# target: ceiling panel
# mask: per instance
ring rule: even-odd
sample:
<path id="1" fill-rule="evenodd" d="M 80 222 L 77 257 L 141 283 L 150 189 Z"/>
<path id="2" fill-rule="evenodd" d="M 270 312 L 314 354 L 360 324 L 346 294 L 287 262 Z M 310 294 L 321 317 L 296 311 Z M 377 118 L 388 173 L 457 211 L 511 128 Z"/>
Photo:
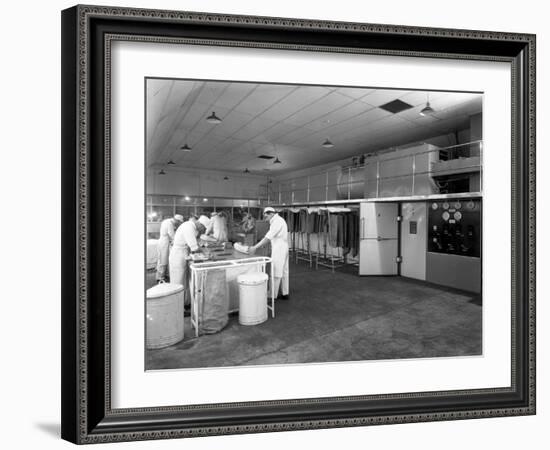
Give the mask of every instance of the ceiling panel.
<path id="1" fill-rule="evenodd" d="M 384 104 L 399 98 L 405 95 L 409 91 L 395 90 L 375 90 L 366 96 L 361 98 L 361 101 L 371 105 L 377 107 Z"/>
<path id="2" fill-rule="evenodd" d="M 305 125 L 308 129 L 317 130 L 323 130 L 355 117 L 373 108 L 372 107 L 356 100 L 337 109 L 331 110 L 325 115 Z"/>
<path id="3" fill-rule="evenodd" d="M 290 144 L 306 136 L 313 134 L 315 132 L 307 128 L 300 127 L 289 133 L 284 136 L 280 137 L 276 142 L 286 145 Z"/>
<path id="4" fill-rule="evenodd" d="M 316 101 L 323 96 L 329 93 L 330 89 L 324 87 L 310 86 L 300 86 L 295 88 L 289 96 L 281 100 L 262 113 L 262 116 L 269 119 L 279 121 L 288 117 L 310 104 Z"/>
<path id="5" fill-rule="evenodd" d="M 335 91 L 350 98 L 357 100 L 375 91 L 373 90 L 375 89 L 365 88 L 340 88 Z"/>
<path id="6" fill-rule="evenodd" d="M 172 111 L 176 112 L 181 109 L 186 107 L 189 102 L 188 98 L 193 90 L 194 88 L 194 83 L 179 83 L 177 82 L 173 84 L 168 97 L 164 106 L 164 111 Z"/>
<path id="7" fill-rule="evenodd" d="M 214 107 L 221 107 L 230 110 L 234 108 L 257 88 L 258 84 L 242 83 L 231 83 L 220 95 L 215 101 Z"/>
<path id="8" fill-rule="evenodd" d="M 247 97 L 234 108 L 237 110 L 255 116 L 267 110 L 294 90 L 294 86 L 274 85 L 260 85 Z"/>
<path id="9" fill-rule="evenodd" d="M 230 83 L 224 82 L 197 82 L 197 88 L 201 88 L 195 101 L 197 102 L 209 105 L 213 105 L 219 97 L 223 94 L 225 90 L 229 87 Z"/>
<path id="10" fill-rule="evenodd" d="M 259 117 L 253 119 L 235 133 L 232 136 L 239 139 L 248 140 L 261 134 L 265 131 L 276 125 L 277 122 L 264 118 L 257 118 Z"/>
<path id="11" fill-rule="evenodd" d="M 399 99 L 410 104 L 414 106 L 418 106 L 420 105 L 425 106 L 425 105 L 429 98 L 430 102 L 434 100 L 439 98 L 445 94 L 444 92 L 434 91 L 427 92 L 425 91 L 411 91 L 405 93 L 399 97 Z"/>
<path id="12" fill-rule="evenodd" d="M 147 135 L 150 143 L 152 136 L 160 118 L 163 113 L 163 108 L 169 95 L 173 83 L 167 82 L 165 80 L 147 79 L 147 88 L 150 93 L 147 97 Z"/>
<path id="13" fill-rule="evenodd" d="M 297 112 L 283 121 L 297 126 L 302 126 L 327 114 L 353 101 L 349 98 L 336 92 L 332 92 Z"/>
<path id="14" fill-rule="evenodd" d="M 250 143 L 250 142 L 239 139 L 233 137 L 227 139 L 223 141 L 223 145 L 216 149 L 218 151 L 232 152 L 239 153 L 249 153 L 253 152 L 253 148 Z"/>
<path id="15" fill-rule="evenodd" d="M 362 128 L 367 126 L 374 122 L 392 114 L 382 109 L 370 107 L 372 108 L 357 116 L 347 120 L 334 126 L 329 127 L 324 131 L 328 136 L 333 137 L 344 135 L 349 131 L 358 128 Z"/>
<path id="16" fill-rule="evenodd" d="M 402 130 L 419 126 L 413 122 L 412 122 L 400 117 L 398 113 L 394 115 L 386 116 L 375 122 L 371 125 L 366 127 L 368 129 L 374 129 L 372 128 L 380 129 L 384 129 L 390 128 L 393 130 Z"/>
<path id="17" fill-rule="evenodd" d="M 188 107 L 183 114 L 182 119 L 178 124 L 178 128 L 185 130 L 194 130 L 199 125 L 198 129 L 201 130 L 200 123 L 205 126 L 201 128 L 207 127 L 204 123 L 206 118 L 211 112 L 211 105 L 209 104 L 198 102 L 192 102 Z"/>
<path id="18" fill-rule="evenodd" d="M 222 118 L 222 122 L 218 124 L 212 124 L 204 120 L 210 130 L 210 132 L 218 136 L 227 137 L 231 136 L 246 124 L 253 119 L 252 115 L 233 110 L 233 111 L 225 113 L 221 111 L 219 115 L 217 112 L 218 117 Z"/>

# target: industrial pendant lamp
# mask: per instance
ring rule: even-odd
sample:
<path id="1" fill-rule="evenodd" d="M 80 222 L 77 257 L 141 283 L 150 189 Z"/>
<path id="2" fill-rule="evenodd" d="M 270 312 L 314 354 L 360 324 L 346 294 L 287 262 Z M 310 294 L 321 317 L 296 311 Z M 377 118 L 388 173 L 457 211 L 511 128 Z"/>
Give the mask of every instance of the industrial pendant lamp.
<path id="1" fill-rule="evenodd" d="M 330 148 L 334 147 L 334 144 L 327 138 L 322 144 L 323 147 L 326 148 Z"/>
<path id="2" fill-rule="evenodd" d="M 418 113 L 423 116 L 427 116 L 432 114 L 436 111 L 430 106 L 429 99 L 429 92 L 427 95 L 427 101 L 426 106 Z"/>
<path id="3" fill-rule="evenodd" d="M 275 160 L 273 163 L 276 164 L 281 164 L 282 162 L 277 156 Z"/>
<path id="4" fill-rule="evenodd" d="M 181 150 L 188 152 L 192 150 L 190 146 L 186 143 L 184 145 L 180 147 L 180 151 Z"/>
<path id="5" fill-rule="evenodd" d="M 222 122 L 222 120 L 214 113 L 216 112 L 212 112 L 212 114 L 206 118 L 207 122 L 214 124 L 218 124 Z"/>

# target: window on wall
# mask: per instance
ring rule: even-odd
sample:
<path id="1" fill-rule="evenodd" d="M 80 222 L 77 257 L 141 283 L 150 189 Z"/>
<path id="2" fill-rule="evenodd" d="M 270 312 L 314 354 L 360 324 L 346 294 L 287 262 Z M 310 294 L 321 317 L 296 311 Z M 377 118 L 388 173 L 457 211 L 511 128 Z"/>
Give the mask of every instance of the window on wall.
<path id="1" fill-rule="evenodd" d="M 176 214 L 181 214 L 184 218 L 184 220 L 188 220 L 191 214 L 194 214 L 194 206 L 181 206 L 177 205 L 175 209 L 176 209 Z"/>
<path id="2" fill-rule="evenodd" d="M 250 210 L 250 214 L 257 220 L 261 220 L 262 218 L 262 208 L 255 207 L 251 207 Z"/>
<path id="3" fill-rule="evenodd" d="M 248 207 L 235 207 L 233 210 L 233 220 L 236 222 L 241 222 L 244 217 L 248 214 Z"/>
<path id="4" fill-rule="evenodd" d="M 257 219 L 261 219 L 262 204 L 262 200 L 236 199 L 196 197 L 187 196 L 147 195 L 146 202 L 147 222 L 160 222 L 166 218 L 171 217 L 176 214 L 182 214 L 186 221 L 193 214 L 197 215 L 204 214 L 209 215 L 215 211 L 224 211 L 227 217 L 229 223 L 235 222 L 240 223 L 245 214 L 249 212 Z"/>
<path id="5" fill-rule="evenodd" d="M 201 206 L 197 206 L 197 215 L 203 215 L 203 214 L 209 217 L 212 212 L 214 212 L 214 207 L 212 206 L 205 206 L 199 205 Z"/>
<path id="6" fill-rule="evenodd" d="M 174 209 L 173 205 L 167 206 L 165 206 L 153 205 L 151 209 L 151 216 L 153 220 L 151 221 L 161 221 L 174 215 Z"/>
<path id="7" fill-rule="evenodd" d="M 147 222 L 159 222 L 166 218 L 173 216 L 174 212 L 174 200 L 172 196 L 160 195 L 151 195 L 146 197 L 147 205 Z"/>

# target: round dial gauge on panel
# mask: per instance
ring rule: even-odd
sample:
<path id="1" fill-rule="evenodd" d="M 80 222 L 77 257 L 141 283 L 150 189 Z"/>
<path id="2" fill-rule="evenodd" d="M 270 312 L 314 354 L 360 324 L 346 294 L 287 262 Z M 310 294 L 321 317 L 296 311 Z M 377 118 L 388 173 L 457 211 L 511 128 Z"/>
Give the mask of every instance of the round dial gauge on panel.
<path id="1" fill-rule="evenodd" d="M 449 212 L 445 211 L 444 213 L 443 211 L 442 218 L 446 221 L 448 221 L 450 217 L 450 216 Z"/>
<path id="2" fill-rule="evenodd" d="M 434 202 L 431 206 L 433 210 L 437 210 L 438 208 L 438 204 Z"/>
<path id="3" fill-rule="evenodd" d="M 444 202 L 442 206 L 445 210 L 449 209 L 449 205 L 450 207 L 449 203 L 445 202 L 445 204 Z"/>
<path id="4" fill-rule="evenodd" d="M 460 211 L 458 211 L 454 213 L 454 219 L 458 221 L 459 220 L 462 218 L 462 215 Z"/>
<path id="5" fill-rule="evenodd" d="M 459 209 L 461 209 L 462 205 L 460 202 L 455 202 L 453 206 L 454 206 L 454 208 L 458 210 Z"/>
<path id="6" fill-rule="evenodd" d="M 476 204 L 472 201 L 469 201 L 467 204 L 468 209 L 474 209 L 475 205 Z"/>

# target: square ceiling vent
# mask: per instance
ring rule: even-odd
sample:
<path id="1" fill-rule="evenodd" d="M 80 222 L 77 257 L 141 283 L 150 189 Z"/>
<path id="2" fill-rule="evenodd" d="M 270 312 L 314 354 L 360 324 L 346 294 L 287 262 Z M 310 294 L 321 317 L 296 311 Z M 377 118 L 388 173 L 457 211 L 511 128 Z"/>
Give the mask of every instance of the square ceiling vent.
<path id="1" fill-rule="evenodd" d="M 397 99 L 380 106 L 378 107 L 382 109 L 394 114 L 407 110 L 413 107 L 413 106 L 409 104 L 398 99 Z"/>
<path id="2" fill-rule="evenodd" d="M 263 159 L 270 160 L 268 159 L 273 159 L 274 157 L 275 156 L 265 155 L 259 155 L 258 158 Z"/>

